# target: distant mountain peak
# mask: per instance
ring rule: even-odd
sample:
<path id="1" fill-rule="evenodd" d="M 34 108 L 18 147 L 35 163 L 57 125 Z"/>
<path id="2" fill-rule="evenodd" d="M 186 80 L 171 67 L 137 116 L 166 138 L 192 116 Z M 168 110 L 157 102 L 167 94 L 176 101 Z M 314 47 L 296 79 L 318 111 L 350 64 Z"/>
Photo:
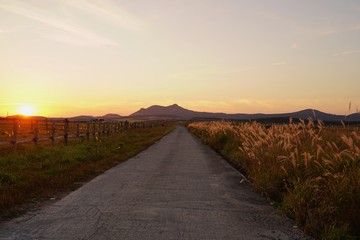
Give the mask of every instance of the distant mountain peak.
<path id="1" fill-rule="evenodd" d="M 136 112 L 130 115 L 131 116 L 139 117 L 152 116 L 163 116 L 179 118 L 192 118 L 192 116 L 195 112 L 186 109 L 181 107 L 177 104 L 173 104 L 168 106 L 153 105 L 147 108 L 142 108 Z"/>
<path id="2" fill-rule="evenodd" d="M 172 104 L 174 105 L 170 105 L 164 108 L 173 109 L 186 109 L 182 107 L 177 104 Z"/>
<path id="3" fill-rule="evenodd" d="M 343 120 L 356 121 L 360 121 L 360 114 L 349 115 L 346 119 L 345 115 L 340 115 L 325 113 L 315 109 L 310 108 L 295 112 L 275 114 L 233 114 L 218 113 L 206 112 L 199 112 L 186 109 L 182 107 L 175 103 L 171 105 L 167 106 L 154 105 L 147 108 L 142 108 L 129 116 L 136 117 L 150 117 L 171 118 L 190 119 L 194 118 L 213 119 L 222 119 L 245 120 L 249 120 L 279 118 L 285 119 L 290 117 L 302 119 L 306 119 L 310 117 L 315 120 L 332 121 L 339 121 Z"/>

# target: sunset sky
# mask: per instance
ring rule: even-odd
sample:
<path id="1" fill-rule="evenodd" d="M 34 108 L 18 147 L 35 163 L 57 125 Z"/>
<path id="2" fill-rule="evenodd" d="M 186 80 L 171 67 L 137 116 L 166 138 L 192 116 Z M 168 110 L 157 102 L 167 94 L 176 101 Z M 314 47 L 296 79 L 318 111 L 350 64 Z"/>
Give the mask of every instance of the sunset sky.
<path id="1" fill-rule="evenodd" d="M 187 0 L 0 0 L 0 116 L 13 115 L 26 106 L 34 108 L 34 114 L 49 116 L 101 115 L 111 112 L 126 115 L 153 104 L 168 105 L 175 103 L 192 110 L 234 113 L 280 113 L 312 108 L 331 113 L 348 114 L 350 101 L 353 113 L 360 104 L 360 1 L 354 0 Z"/>

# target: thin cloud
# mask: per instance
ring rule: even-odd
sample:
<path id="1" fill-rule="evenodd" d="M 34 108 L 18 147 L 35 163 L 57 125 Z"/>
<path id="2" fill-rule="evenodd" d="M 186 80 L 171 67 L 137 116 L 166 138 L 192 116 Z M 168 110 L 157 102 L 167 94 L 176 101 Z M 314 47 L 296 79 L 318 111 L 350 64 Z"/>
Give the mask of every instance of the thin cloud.
<path id="1" fill-rule="evenodd" d="M 275 21 L 295 30 L 298 34 L 304 35 L 320 36 L 320 37 L 333 35 L 336 34 L 350 32 L 359 31 L 360 29 L 360 23 L 355 23 L 351 25 L 335 28 L 326 27 L 320 28 L 316 28 L 309 26 L 297 23 L 293 21 L 292 20 L 272 11 L 263 11 L 258 13 L 260 16 L 270 20 Z"/>
<path id="2" fill-rule="evenodd" d="M 316 33 L 317 35 L 322 36 L 332 35 L 336 34 L 349 32 L 358 31 L 360 30 L 360 24 L 355 24 L 355 25 L 343 27 L 341 28 L 332 29 L 328 29 L 318 30 Z"/>
<path id="3" fill-rule="evenodd" d="M 332 55 L 335 57 L 346 55 L 350 55 L 353 54 L 360 53 L 360 50 L 355 50 L 353 51 L 347 51 L 339 52 Z"/>
<path id="4" fill-rule="evenodd" d="M 72 44 L 69 39 L 73 39 L 77 38 L 79 43 L 84 40 L 85 45 L 110 45 L 114 46 L 118 45 L 117 42 L 87 30 L 77 25 L 68 23 L 61 19 L 61 20 L 53 17 L 49 15 L 45 12 L 40 9 L 36 8 L 32 6 L 19 1 L 13 1 L 9 4 L 0 4 L 0 8 L 9 12 L 11 12 L 19 15 L 36 21 L 51 28 L 62 31 L 63 33 L 56 36 L 51 35 L 46 38 L 53 40 Z"/>
<path id="5" fill-rule="evenodd" d="M 69 1 L 69 5 L 77 8 L 92 15 L 96 16 L 102 20 L 110 24 L 123 27 L 124 28 L 134 30 L 142 30 L 143 25 L 144 25 L 143 21 L 124 9 L 119 7 L 118 5 L 112 4 L 107 1 L 96 2 L 92 1 L 76 0 L 78 1 Z"/>
<path id="6" fill-rule="evenodd" d="M 93 38 L 86 37 L 82 36 L 78 36 L 69 34 L 53 34 L 51 35 L 45 36 L 45 38 L 53 41 L 67 44 L 72 45 L 86 47 L 91 47 L 105 45 L 114 46 L 119 45 L 115 42 L 110 40 L 103 41 L 99 41 Z"/>

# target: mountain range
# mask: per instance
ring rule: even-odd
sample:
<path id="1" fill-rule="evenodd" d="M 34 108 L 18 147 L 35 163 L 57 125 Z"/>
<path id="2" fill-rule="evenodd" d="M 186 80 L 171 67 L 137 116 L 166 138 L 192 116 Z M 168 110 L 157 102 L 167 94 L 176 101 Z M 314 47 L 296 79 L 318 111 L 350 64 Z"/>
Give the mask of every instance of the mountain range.
<path id="1" fill-rule="evenodd" d="M 315 120 L 321 120 L 327 122 L 338 122 L 342 121 L 353 122 L 360 122 L 360 113 L 355 113 L 347 115 L 338 115 L 324 112 L 314 109 L 307 109 L 295 112 L 274 114 L 265 114 L 261 113 L 251 114 L 242 113 L 232 114 L 209 112 L 200 112 L 186 109 L 176 104 L 165 106 L 154 105 L 147 108 L 142 108 L 139 110 L 128 116 L 123 116 L 116 114 L 108 114 L 101 116 L 92 116 L 84 115 L 67 118 L 72 121 L 86 121 L 98 119 L 103 119 L 107 121 L 113 120 L 130 119 L 149 120 L 168 119 L 173 120 L 208 119 L 240 120 L 245 121 L 254 120 L 268 122 L 288 122 L 289 118 L 298 119 L 307 119 L 310 117 Z M 46 117 L 36 116 L 32 116 L 35 118 L 41 119 Z M 51 118 L 56 120 L 60 120 L 65 118 Z M 8 116 L 12 118 L 17 116 Z"/>
<path id="2" fill-rule="evenodd" d="M 193 118 L 202 119 L 219 119 L 238 120 L 271 119 L 289 118 L 291 117 L 297 119 L 306 119 L 310 117 L 313 119 L 325 121 L 360 121 L 360 114 L 356 113 L 348 115 L 339 115 L 321 112 L 321 111 L 313 109 L 307 109 L 300 111 L 288 113 L 272 114 L 261 114 L 263 113 L 251 114 L 242 113 L 234 114 L 219 113 L 205 112 L 199 112 L 186 109 L 176 104 L 168 106 L 164 106 L 154 105 L 147 108 L 142 108 L 128 117 L 137 118 L 148 118 L 153 117 L 162 118 L 185 119 L 195 119 Z"/>

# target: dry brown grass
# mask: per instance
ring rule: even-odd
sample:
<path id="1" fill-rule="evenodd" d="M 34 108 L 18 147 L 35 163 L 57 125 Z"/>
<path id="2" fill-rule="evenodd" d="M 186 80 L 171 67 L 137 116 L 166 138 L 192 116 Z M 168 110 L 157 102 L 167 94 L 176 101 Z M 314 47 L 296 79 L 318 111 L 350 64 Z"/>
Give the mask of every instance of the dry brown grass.
<path id="1" fill-rule="evenodd" d="M 358 128 L 330 127 L 325 127 L 321 121 L 315 123 L 310 119 L 299 124 L 290 123 L 285 125 L 275 125 L 267 126 L 255 122 L 239 124 L 225 121 L 209 122 L 197 122 L 190 124 L 189 128 L 204 141 L 226 156 L 236 165 L 245 172 L 251 180 L 254 187 L 271 200 L 277 203 L 279 207 L 310 235 L 327 239 L 336 239 L 340 236 L 347 237 L 351 234 L 359 236 L 360 232 L 360 224 L 358 220 L 360 213 L 360 136 Z"/>

